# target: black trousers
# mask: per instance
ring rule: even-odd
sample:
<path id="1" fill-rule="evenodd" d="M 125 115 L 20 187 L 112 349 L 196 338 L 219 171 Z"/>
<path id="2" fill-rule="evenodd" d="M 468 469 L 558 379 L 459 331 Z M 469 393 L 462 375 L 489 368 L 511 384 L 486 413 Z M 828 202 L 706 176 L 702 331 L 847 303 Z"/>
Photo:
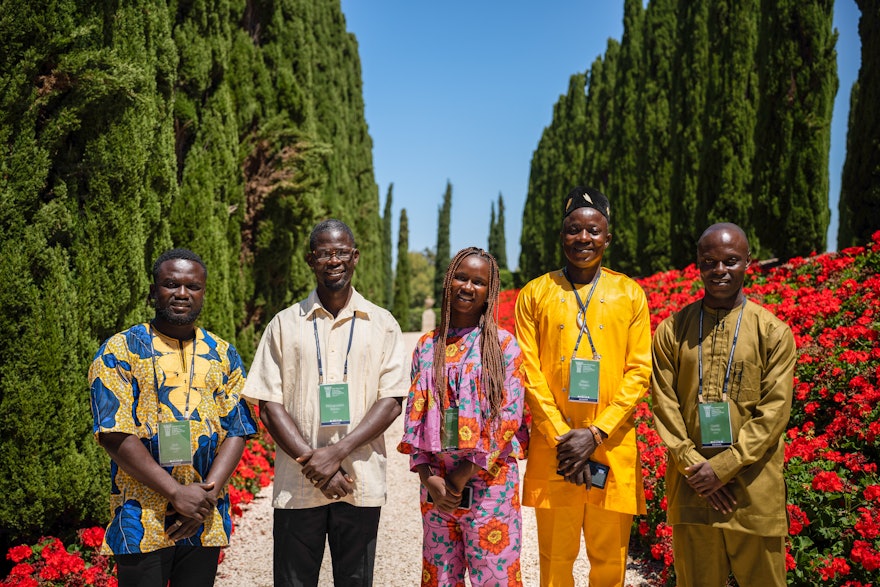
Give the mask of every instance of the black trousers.
<path id="1" fill-rule="evenodd" d="M 335 585 L 349 587 L 368 587 L 372 585 L 377 536 L 381 507 L 356 507 L 346 503 L 340 502 L 314 508 L 300 509 L 274 509 L 274 558 L 273 567 L 275 587 L 317 587 L 326 540 L 329 544 Z"/>
<path id="2" fill-rule="evenodd" d="M 114 557 L 117 564 L 117 577 L 119 587 L 166 587 L 170 583 L 170 587 L 213 587 L 219 560 L 220 547 L 174 546 L 147 553 L 120 555 Z"/>

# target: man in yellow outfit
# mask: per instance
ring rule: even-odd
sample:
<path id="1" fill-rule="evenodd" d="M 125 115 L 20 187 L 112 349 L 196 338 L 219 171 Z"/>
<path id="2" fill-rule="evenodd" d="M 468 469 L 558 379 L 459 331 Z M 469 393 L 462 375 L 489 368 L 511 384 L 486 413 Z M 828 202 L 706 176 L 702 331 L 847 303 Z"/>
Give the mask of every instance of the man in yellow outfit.
<path id="1" fill-rule="evenodd" d="M 729 223 L 710 225 L 697 243 L 697 263 L 704 286 L 704 297 L 661 322 L 653 340 L 653 407 L 658 432 L 670 451 L 666 477 L 669 522 L 673 528 L 673 549 L 678 587 L 726 585 L 731 569 L 740 585 L 786 586 L 785 537 L 788 531 L 785 484 L 783 479 L 784 433 L 790 414 L 796 353 L 794 337 L 789 327 L 760 305 L 748 302 L 743 291 L 744 276 L 751 261 L 747 237 L 740 227 Z"/>
<path id="2" fill-rule="evenodd" d="M 561 237 L 565 266 L 532 280 L 521 290 L 516 305 L 516 328 L 527 379 L 526 396 L 533 420 L 529 457 L 523 485 L 522 504 L 536 508 L 542 586 L 574 586 L 572 568 L 580 548 L 580 536 L 583 532 L 590 566 L 590 586 L 623 586 L 632 516 L 645 513 L 644 491 L 633 416 L 634 407 L 649 389 L 651 370 L 651 336 L 647 298 L 639 285 L 625 275 L 602 267 L 602 257 L 612 237 L 609 231 L 610 210 L 607 198 L 596 189 L 576 186 L 564 200 Z"/>

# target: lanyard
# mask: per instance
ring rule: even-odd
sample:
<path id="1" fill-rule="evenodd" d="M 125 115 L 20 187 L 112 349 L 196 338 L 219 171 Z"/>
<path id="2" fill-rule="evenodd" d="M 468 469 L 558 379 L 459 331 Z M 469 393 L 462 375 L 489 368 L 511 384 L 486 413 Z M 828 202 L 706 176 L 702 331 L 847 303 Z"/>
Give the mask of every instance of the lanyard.
<path id="1" fill-rule="evenodd" d="M 469 340 L 469 345 L 468 352 L 465 354 L 463 359 L 452 366 L 447 365 L 447 381 L 448 383 L 449 368 L 455 368 L 459 369 L 454 387 L 456 392 L 457 392 L 460 384 L 461 377 L 461 373 L 466 367 L 467 361 L 475 345 L 476 340 L 482 331 L 482 328 L 476 328 L 473 333 L 468 336 Z M 456 402 L 453 397 L 447 397 L 451 408 Z M 457 393 L 456 394 L 455 393 L 457 399 Z"/>
<path id="2" fill-rule="evenodd" d="M 731 368 L 733 360 L 735 348 L 737 343 L 743 313 L 746 302 L 744 300 L 739 314 L 729 355 L 723 383 L 722 396 L 722 401 L 727 401 L 727 392 Z M 702 351 L 703 329 L 703 305 L 701 304 L 700 309 L 699 332 L 698 336 L 699 358 L 698 364 L 699 384 L 698 393 L 699 403 L 703 403 L 703 356 Z"/>
<path id="3" fill-rule="evenodd" d="M 190 375 L 187 389 L 184 413 L 184 419 L 189 420 L 189 411 L 190 395 L 192 387 L 194 375 L 194 370 L 196 351 L 198 330 L 197 328 L 193 340 L 192 359 L 190 371 Z M 153 344 L 154 333 L 152 323 L 150 323 L 149 328 L 150 340 L 151 356 L 153 371 L 154 383 L 157 396 L 157 407 L 158 409 L 159 386 L 157 375 L 157 368 L 155 355 L 156 353 Z M 160 419 L 161 421 L 161 410 L 159 410 Z"/>
<path id="4" fill-rule="evenodd" d="M 572 355 L 572 361 L 576 356 L 582 336 L 586 330 L 588 339 L 593 355 L 593 360 L 600 360 L 601 358 L 597 351 L 592 339 L 586 320 L 586 312 L 599 280 L 601 276 L 601 267 L 599 267 L 593 280 L 592 286 L 589 293 L 585 304 L 582 302 L 577 289 L 571 280 L 568 275 L 567 268 L 563 268 L 563 272 L 574 292 L 579 307 L 579 311 L 578 315 L 581 320 L 581 325 L 579 333 Z"/>
<path id="5" fill-rule="evenodd" d="M 316 315 L 313 320 L 313 324 L 316 346 L 319 376 L 319 384 L 323 384 L 323 370 L 322 361 L 318 331 L 316 323 Z M 348 359 L 352 343 L 356 316 L 357 315 L 353 311 L 351 323 L 350 334 L 345 358 L 343 382 L 347 382 Z"/>

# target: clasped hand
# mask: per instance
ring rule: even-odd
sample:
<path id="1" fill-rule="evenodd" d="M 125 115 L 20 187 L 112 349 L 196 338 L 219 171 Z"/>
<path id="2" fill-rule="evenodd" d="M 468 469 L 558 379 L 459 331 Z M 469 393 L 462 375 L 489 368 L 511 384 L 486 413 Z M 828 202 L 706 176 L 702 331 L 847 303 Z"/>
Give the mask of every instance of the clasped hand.
<path id="1" fill-rule="evenodd" d="M 732 491 L 732 482 L 724 485 L 715 473 L 709 461 L 702 462 L 685 468 L 685 478 L 689 486 L 701 497 L 707 500 L 714 510 L 727 514 L 731 513 L 737 504 Z"/>
<path id="2" fill-rule="evenodd" d="M 557 449 L 557 471 L 567 481 L 579 485 L 585 485 L 588 490 L 592 487 L 592 479 L 588 463 L 596 448 L 595 439 L 590 429 L 573 429 L 561 436 L 555 437 L 558 442 Z"/>
<path id="3" fill-rule="evenodd" d="M 430 475 L 425 482 L 426 488 L 434 502 L 436 508 L 448 513 L 452 513 L 461 505 L 462 493 L 456 490 L 447 483 L 445 479 L 437 475 Z"/>
<path id="4" fill-rule="evenodd" d="M 329 499 L 339 499 L 353 492 L 353 480 L 341 467 L 342 458 L 332 444 L 331 446 L 319 448 L 302 455 L 295 460 L 303 466 L 301 473 Z"/>
<path id="5" fill-rule="evenodd" d="M 194 483 L 187 485 L 180 485 L 166 509 L 166 516 L 176 516 L 176 519 L 166 531 L 169 538 L 174 541 L 182 540 L 195 535 L 199 528 L 217 505 L 217 488 L 214 482 L 208 483 Z"/>

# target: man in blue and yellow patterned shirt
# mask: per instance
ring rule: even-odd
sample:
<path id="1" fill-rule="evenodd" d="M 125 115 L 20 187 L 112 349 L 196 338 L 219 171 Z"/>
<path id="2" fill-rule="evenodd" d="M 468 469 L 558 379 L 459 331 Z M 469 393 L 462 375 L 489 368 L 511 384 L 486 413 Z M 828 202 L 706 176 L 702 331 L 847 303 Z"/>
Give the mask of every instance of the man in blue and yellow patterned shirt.
<path id="1" fill-rule="evenodd" d="M 245 383 L 245 370 L 235 347 L 204 329 L 194 327 L 204 301 L 207 270 L 199 256 L 187 249 L 174 249 L 161 254 L 154 264 L 150 298 L 155 307 L 155 319 L 112 336 L 100 347 L 89 370 L 93 431 L 111 458 L 111 520 L 106 532 L 102 552 L 115 554 L 119 586 L 154 587 L 213 585 L 221 546 L 227 546 L 231 529 L 227 483 L 242 455 L 246 438 L 258 430 L 252 411 L 239 395 Z"/>

